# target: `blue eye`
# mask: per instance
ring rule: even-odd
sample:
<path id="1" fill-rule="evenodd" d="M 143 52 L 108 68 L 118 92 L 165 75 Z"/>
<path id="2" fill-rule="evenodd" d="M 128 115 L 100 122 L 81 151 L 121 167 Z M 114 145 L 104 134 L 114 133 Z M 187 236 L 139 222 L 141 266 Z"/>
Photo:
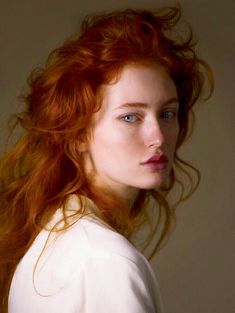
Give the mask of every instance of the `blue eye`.
<path id="1" fill-rule="evenodd" d="M 127 115 L 126 115 L 121 118 L 122 120 L 128 123 L 133 123 L 137 121 L 138 119 L 139 118 L 135 115 L 131 114 Z"/>
<path id="2" fill-rule="evenodd" d="M 172 111 L 164 111 L 163 113 L 162 111 L 161 117 L 164 119 L 173 119 L 176 115 L 176 113 Z"/>

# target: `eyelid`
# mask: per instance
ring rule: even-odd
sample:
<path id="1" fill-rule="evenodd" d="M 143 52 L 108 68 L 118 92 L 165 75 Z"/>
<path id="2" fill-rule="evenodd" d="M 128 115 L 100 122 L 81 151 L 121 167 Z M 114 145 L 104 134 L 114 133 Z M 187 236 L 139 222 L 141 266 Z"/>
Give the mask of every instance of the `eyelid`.
<path id="1" fill-rule="evenodd" d="M 167 108 L 161 111 L 163 112 L 160 112 L 160 116 L 162 116 L 166 113 L 173 113 L 173 116 L 170 118 L 168 119 L 172 119 L 176 117 L 177 117 L 178 113 L 178 108 L 174 107 L 175 108 Z"/>
<path id="2" fill-rule="evenodd" d="M 122 120 L 124 120 L 125 117 L 130 116 L 135 116 L 137 119 L 138 122 L 139 120 L 143 119 L 143 114 L 141 114 L 138 112 L 128 112 L 126 113 L 121 115 L 120 118 Z"/>
<path id="3" fill-rule="evenodd" d="M 122 115 L 118 118 L 122 120 L 127 116 L 135 116 L 137 117 L 137 121 L 134 122 L 136 122 L 144 119 L 146 114 L 147 113 L 142 110 L 137 110 L 133 111 L 128 111 L 122 114 Z M 178 106 L 174 106 L 170 107 L 166 107 L 161 109 L 159 113 L 156 114 L 161 118 L 164 113 L 168 112 L 172 112 L 173 114 L 174 115 L 170 118 L 168 118 L 169 120 L 177 117 L 179 109 Z M 129 123 L 131 123 L 130 121 Z M 132 123 L 134 123 L 133 121 Z"/>

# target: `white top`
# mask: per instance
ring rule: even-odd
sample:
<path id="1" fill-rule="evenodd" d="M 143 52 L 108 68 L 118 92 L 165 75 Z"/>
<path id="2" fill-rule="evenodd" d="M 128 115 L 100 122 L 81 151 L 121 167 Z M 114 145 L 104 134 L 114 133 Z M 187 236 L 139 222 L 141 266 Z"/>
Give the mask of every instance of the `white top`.
<path id="1" fill-rule="evenodd" d="M 51 234 L 48 240 L 49 230 L 42 230 L 17 267 L 11 285 L 9 297 L 9 313 L 157 313 L 162 312 L 162 306 L 159 294 L 159 289 L 149 263 L 143 255 L 124 237 L 115 231 L 102 221 L 93 216 L 87 216 L 80 219 L 65 231 Z M 69 204 L 74 209 L 79 203 L 76 196 L 70 196 Z M 50 225 L 54 224 L 62 214 L 58 210 Z"/>

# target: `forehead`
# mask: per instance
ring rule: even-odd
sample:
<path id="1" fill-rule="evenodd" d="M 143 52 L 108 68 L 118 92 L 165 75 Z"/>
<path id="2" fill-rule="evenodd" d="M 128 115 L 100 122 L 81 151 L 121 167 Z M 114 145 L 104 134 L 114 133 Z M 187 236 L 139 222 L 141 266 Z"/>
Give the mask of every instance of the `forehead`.
<path id="1" fill-rule="evenodd" d="M 106 85 L 102 85 L 102 103 L 101 110 L 108 109 L 114 109 L 118 106 L 124 103 L 144 103 L 148 105 L 152 105 L 157 104 L 162 102 L 166 102 L 171 98 L 177 98 L 176 88 L 174 83 L 166 71 L 163 66 L 159 65 L 143 66 L 145 65 L 126 65 L 123 69 L 118 78 L 116 82 Z"/>

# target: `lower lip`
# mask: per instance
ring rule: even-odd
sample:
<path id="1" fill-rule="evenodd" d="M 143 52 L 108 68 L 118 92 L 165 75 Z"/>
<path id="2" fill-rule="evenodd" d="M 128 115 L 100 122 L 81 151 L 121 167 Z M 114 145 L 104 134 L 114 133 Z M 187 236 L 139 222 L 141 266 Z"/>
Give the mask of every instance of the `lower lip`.
<path id="1" fill-rule="evenodd" d="M 143 164 L 143 166 L 152 170 L 161 171 L 161 170 L 165 170 L 167 167 L 168 162 L 158 162 L 154 161 L 156 162 L 148 162 Z"/>

